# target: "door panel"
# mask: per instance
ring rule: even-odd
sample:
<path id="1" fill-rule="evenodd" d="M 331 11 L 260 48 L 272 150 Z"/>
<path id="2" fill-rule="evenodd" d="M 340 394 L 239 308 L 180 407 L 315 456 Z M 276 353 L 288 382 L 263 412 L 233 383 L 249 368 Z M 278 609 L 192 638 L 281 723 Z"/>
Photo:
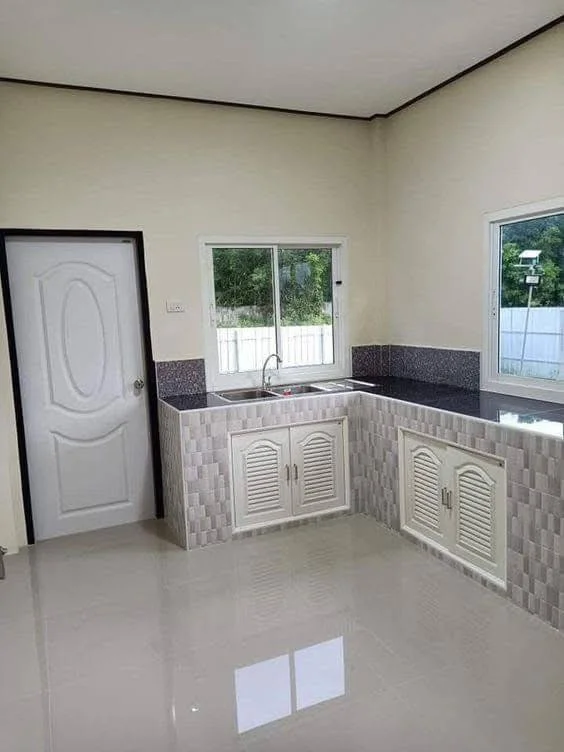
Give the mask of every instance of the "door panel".
<path id="1" fill-rule="evenodd" d="M 295 515 L 307 514 L 332 508 L 341 507 L 346 504 L 344 461 L 343 427 L 341 422 L 291 427 L 290 436 L 293 469 L 293 510 Z"/>
<path id="2" fill-rule="evenodd" d="M 505 494 L 505 470 L 499 461 L 448 447 L 447 459 L 453 492 L 453 552 L 486 571 L 505 580 L 505 569 L 506 527 L 504 498 Z"/>
<path id="3" fill-rule="evenodd" d="M 45 336 L 47 379 L 50 406 L 72 411 L 89 413 L 107 406 L 115 399 L 123 395 L 124 379 L 120 355 L 119 322 L 115 276 L 106 273 L 94 264 L 82 262 L 67 262 L 56 266 L 38 277 L 38 300 L 41 311 L 41 322 Z"/>
<path id="4" fill-rule="evenodd" d="M 445 486 L 443 467 L 446 454 L 444 447 L 426 438 L 421 438 L 407 433 L 404 439 L 404 469 L 405 475 L 404 488 L 405 524 L 409 529 L 422 534 L 443 545 L 447 545 L 445 531 L 445 507 L 442 502 L 442 490 Z"/>
<path id="5" fill-rule="evenodd" d="M 129 522 L 154 516 L 154 495 L 150 445 L 147 394 L 134 391 L 133 382 L 145 372 L 134 246 L 131 241 L 78 239 L 12 238 L 7 241 L 7 254 L 22 399 L 34 523 L 37 540 L 51 537 Z"/>
<path id="6" fill-rule="evenodd" d="M 291 516 L 290 455 L 288 429 L 274 429 L 265 432 L 236 435 L 232 437 L 232 459 L 234 492 L 235 521 L 236 527 L 246 527 Z"/>
<path id="7" fill-rule="evenodd" d="M 121 425 L 115 430 L 103 437 L 90 440 L 75 440 L 53 433 L 60 498 L 60 507 L 63 514 L 81 509 L 88 509 L 92 507 L 92 500 L 95 499 L 97 509 L 114 504 L 123 504 L 129 497 L 129 486 L 126 473 L 127 461 L 125 425 Z M 103 473 L 98 472 L 100 467 L 104 469 Z"/>

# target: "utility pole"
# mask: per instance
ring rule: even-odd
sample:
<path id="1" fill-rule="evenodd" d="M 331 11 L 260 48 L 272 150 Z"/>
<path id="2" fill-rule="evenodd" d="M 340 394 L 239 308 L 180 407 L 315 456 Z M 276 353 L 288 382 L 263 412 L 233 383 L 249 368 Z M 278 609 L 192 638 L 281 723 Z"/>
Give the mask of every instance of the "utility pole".
<path id="1" fill-rule="evenodd" d="M 534 288 L 540 284 L 540 269 L 538 260 L 542 251 L 540 250 L 525 250 L 519 254 L 520 262 L 520 266 L 528 266 L 528 272 L 525 277 L 525 282 L 528 286 L 528 301 L 526 313 L 520 362 L 519 375 L 522 375 L 523 371 L 527 338 L 533 294 Z M 522 262 L 530 262 L 527 264 Z"/>

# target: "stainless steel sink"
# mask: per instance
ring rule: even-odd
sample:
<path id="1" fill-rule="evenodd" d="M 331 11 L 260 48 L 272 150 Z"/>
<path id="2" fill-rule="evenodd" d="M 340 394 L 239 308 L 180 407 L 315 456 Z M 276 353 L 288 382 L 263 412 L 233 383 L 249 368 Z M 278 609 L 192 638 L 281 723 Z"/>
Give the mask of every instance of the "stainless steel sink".
<path id="1" fill-rule="evenodd" d="M 225 400 L 234 402 L 254 400 L 272 399 L 276 399 L 280 396 L 272 391 L 268 391 L 258 388 L 259 389 L 236 390 L 232 391 L 218 392 L 218 396 Z"/>
<path id="2" fill-rule="evenodd" d="M 291 385 L 276 387 L 274 387 L 270 390 L 277 395 L 284 396 L 292 396 L 313 393 L 319 393 L 323 391 L 319 388 L 306 383 L 305 385 Z"/>
<path id="3" fill-rule="evenodd" d="M 291 385 L 272 387 L 268 389 L 256 388 L 218 392 L 215 394 L 222 399 L 231 402 L 242 402 L 247 401 L 277 399 L 283 397 L 288 397 L 314 393 L 319 394 L 330 392 L 351 390 L 359 386 L 364 386 L 373 387 L 373 384 L 353 379 L 341 379 L 331 382 L 321 382 L 314 384 L 307 384 Z"/>

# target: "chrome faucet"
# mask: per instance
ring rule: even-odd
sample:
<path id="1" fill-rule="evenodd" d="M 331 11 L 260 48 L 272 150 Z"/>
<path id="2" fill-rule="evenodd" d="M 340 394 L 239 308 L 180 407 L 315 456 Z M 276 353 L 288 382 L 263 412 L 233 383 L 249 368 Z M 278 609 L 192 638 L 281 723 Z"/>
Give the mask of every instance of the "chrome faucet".
<path id="1" fill-rule="evenodd" d="M 265 390 L 270 387 L 271 377 L 266 378 L 265 373 L 267 365 L 271 358 L 275 357 L 277 359 L 277 363 L 280 364 L 282 363 L 282 359 L 279 357 L 278 353 L 271 353 L 265 360 L 262 369 L 262 389 Z"/>

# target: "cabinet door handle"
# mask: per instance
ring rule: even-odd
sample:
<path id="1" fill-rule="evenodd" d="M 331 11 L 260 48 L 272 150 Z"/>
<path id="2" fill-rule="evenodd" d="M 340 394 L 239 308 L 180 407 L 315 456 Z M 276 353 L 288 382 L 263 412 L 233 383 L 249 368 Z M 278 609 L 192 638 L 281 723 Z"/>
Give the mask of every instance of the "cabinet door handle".
<path id="1" fill-rule="evenodd" d="M 441 488 L 441 502 L 443 506 L 448 507 L 448 503 L 447 498 L 448 492 L 446 487 Z"/>
<path id="2" fill-rule="evenodd" d="M 452 491 L 450 490 L 446 493 L 447 503 L 446 505 L 448 510 L 452 510 L 453 509 L 452 496 Z"/>
<path id="3" fill-rule="evenodd" d="M 285 466 L 286 474 L 286 480 L 289 485 L 290 482 L 290 467 L 287 463 Z"/>
<path id="4" fill-rule="evenodd" d="M 294 480 L 297 481 L 298 481 L 298 468 L 297 464 L 294 463 Z"/>

